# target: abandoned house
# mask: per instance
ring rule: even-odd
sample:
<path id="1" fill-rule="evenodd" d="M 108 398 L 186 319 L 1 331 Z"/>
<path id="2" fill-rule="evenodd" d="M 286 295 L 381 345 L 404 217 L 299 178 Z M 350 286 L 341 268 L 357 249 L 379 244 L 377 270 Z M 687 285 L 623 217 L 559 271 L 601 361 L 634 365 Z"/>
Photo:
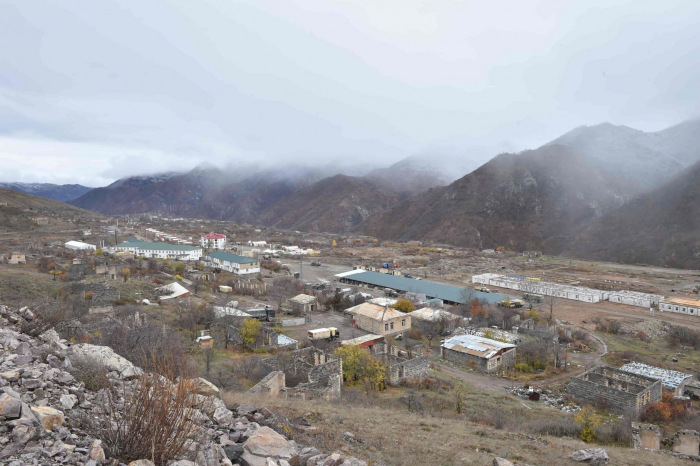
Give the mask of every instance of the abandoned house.
<path id="1" fill-rule="evenodd" d="M 118 289 L 110 288 L 107 283 L 95 283 L 73 282 L 70 286 L 70 293 L 79 295 L 86 300 L 89 292 L 89 300 L 94 304 L 110 304 L 120 300 L 120 293 Z"/>
<path id="2" fill-rule="evenodd" d="M 118 277 L 117 271 L 117 267 L 113 265 L 112 266 L 106 265 L 96 265 L 95 270 L 95 275 L 106 275 L 109 279 L 116 280 Z"/>
<path id="3" fill-rule="evenodd" d="M 199 337 L 197 337 L 196 341 L 200 346 L 201 349 L 209 349 L 213 348 L 214 339 L 211 335 L 211 331 L 206 329 L 200 331 L 201 333 Z"/>
<path id="4" fill-rule="evenodd" d="M 19 264 L 27 264 L 25 254 L 23 254 L 19 252 L 12 252 L 9 259 L 8 260 L 8 264 L 16 265 Z"/>
<path id="5" fill-rule="evenodd" d="M 412 327 L 417 327 L 427 334 L 440 335 L 447 335 L 453 332 L 460 324 L 462 318 L 454 314 L 441 309 L 435 309 L 428 307 L 413 311 L 408 314 L 411 318 Z"/>
<path id="6" fill-rule="evenodd" d="M 406 380 L 424 380 L 428 375 L 430 366 L 429 359 L 421 354 L 410 354 L 396 346 L 384 344 L 377 344 L 372 347 L 372 356 L 377 359 L 386 366 L 387 372 L 387 378 L 390 384 L 394 385 Z"/>
<path id="7" fill-rule="evenodd" d="M 661 381 L 645 376 L 606 366 L 598 366 L 572 378 L 568 386 L 568 393 L 580 402 L 595 404 L 605 403 L 611 410 L 622 413 L 629 411 L 640 412 L 650 403 L 661 400 L 662 390 Z"/>
<path id="8" fill-rule="evenodd" d="M 516 350 L 516 345 L 511 344 L 473 335 L 458 335 L 447 339 L 443 342 L 440 349 L 442 358 L 460 365 L 471 367 L 480 371 L 488 373 L 493 373 L 503 369 L 509 368 L 514 365 Z"/>
<path id="9" fill-rule="evenodd" d="M 298 341 L 280 333 L 268 326 L 263 325 L 255 339 L 253 346 L 258 349 L 297 349 L 299 344 Z M 227 326 L 227 341 L 233 342 L 234 344 L 241 345 L 244 343 L 240 333 L 241 320 Z"/>
<path id="10" fill-rule="evenodd" d="M 657 367 L 647 365 L 642 363 L 631 362 L 620 367 L 620 370 L 652 378 L 661 381 L 663 388 L 668 390 L 674 393 L 674 395 L 681 396 L 685 393 L 688 384 L 694 381 L 694 377 L 689 374 L 677 371 L 664 369 Z"/>
<path id="11" fill-rule="evenodd" d="M 343 380 L 342 375 L 342 360 L 313 347 L 309 347 L 298 350 L 279 354 L 262 360 L 261 365 L 273 371 L 250 389 L 250 393 L 260 393 L 272 398 L 278 397 L 293 398 L 299 398 L 308 400 L 317 399 L 329 401 L 340 401 Z"/>
<path id="12" fill-rule="evenodd" d="M 186 298 L 190 296 L 190 291 L 188 290 L 177 282 L 175 282 L 159 287 L 158 286 L 155 290 L 158 296 L 157 299 L 159 302 L 168 300 L 177 299 L 182 299 Z"/>
<path id="13" fill-rule="evenodd" d="M 293 314 L 298 315 L 307 315 L 309 312 L 318 310 L 318 299 L 314 296 L 304 294 L 300 294 L 288 300 Z"/>
<path id="14" fill-rule="evenodd" d="M 352 325 L 363 330 L 379 335 L 387 335 L 396 336 L 401 335 L 411 329 L 411 317 L 410 315 L 389 307 L 370 303 L 362 303 L 345 311 L 352 315 Z"/>

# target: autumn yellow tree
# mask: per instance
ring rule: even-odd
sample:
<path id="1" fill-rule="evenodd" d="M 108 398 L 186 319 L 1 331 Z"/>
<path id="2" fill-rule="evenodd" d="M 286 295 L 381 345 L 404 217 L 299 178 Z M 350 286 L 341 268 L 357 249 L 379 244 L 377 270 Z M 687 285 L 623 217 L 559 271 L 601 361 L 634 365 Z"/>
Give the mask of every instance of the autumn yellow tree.
<path id="1" fill-rule="evenodd" d="M 393 308 L 406 313 L 413 311 L 416 309 L 414 305 L 410 300 L 401 298 L 395 304 L 391 306 Z"/>
<path id="2" fill-rule="evenodd" d="M 387 374 L 386 367 L 378 360 L 371 356 L 369 352 L 357 345 L 348 345 L 339 347 L 334 354 L 343 361 L 343 378 L 346 384 L 351 385 L 355 384 L 364 386 L 367 393 L 371 390 L 381 390 L 385 388 L 387 383 Z"/>
<path id="3" fill-rule="evenodd" d="M 602 423 L 602 419 L 591 406 L 585 406 L 574 416 L 574 421 L 581 426 L 582 429 L 580 435 L 580 439 L 586 442 L 592 442 L 595 438 L 595 427 Z"/>
<path id="4" fill-rule="evenodd" d="M 255 344 L 255 341 L 259 334 L 260 334 L 262 325 L 261 322 L 253 318 L 246 318 L 241 327 L 239 332 L 244 346 L 251 346 Z"/>
<path id="5" fill-rule="evenodd" d="M 121 273 L 121 275 L 125 283 L 128 280 L 131 274 L 131 271 L 128 269 L 130 268 L 122 268 Z"/>

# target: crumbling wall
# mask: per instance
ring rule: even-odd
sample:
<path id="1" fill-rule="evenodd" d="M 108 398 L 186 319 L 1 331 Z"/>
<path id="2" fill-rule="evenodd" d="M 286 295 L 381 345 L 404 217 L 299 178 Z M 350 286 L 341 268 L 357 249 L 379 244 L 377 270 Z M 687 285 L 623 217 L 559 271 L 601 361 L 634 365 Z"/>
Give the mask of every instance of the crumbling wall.
<path id="1" fill-rule="evenodd" d="M 286 380 L 284 372 L 280 371 L 273 371 L 250 389 L 250 393 L 258 393 L 265 394 L 267 397 L 274 398 L 278 397 L 280 393 L 285 387 Z"/>
<path id="2" fill-rule="evenodd" d="M 340 399 L 342 386 L 342 360 L 333 357 L 320 350 L 313 347 L 309 347 L 263 359 L 260 364 L 275 371 L 286 370 L 295 377 L 306 381 L 292 387 L 284 387 L 279 391 L 287 397 L 306 399 L 320 399 L 328 401 L 336 401 Z"/>
<path id="3" fill-rule="evenodd" d="M 660 444 L 661 434 L 657 425 L 649 424 L 631 423 L 632 431 L 632 448 L 638 449 L 660 450 Z"/>
<path id="4" fill-rule="evenodd" d="M 91 292 L 92 296 L 91 301 L 94 303 L 112 303 L 120 299 L 120 294 L 119 290 L 110 288 L 108 284 L 104 283 L 93 283 L 75 282 L 70 285 L 71 294 L 79 294 L 84 298 L 86 292 Z"/>
<path id="5" fill-rule="evenodd" d="M 625 373 L 616 369 L 599 366 L 571 379 L 567 391 L 579 401 L 594 404 L 604 400 L 609 405 L 611 410 L 618 412 L 625 412 L 629 410 L 640 412 L 647 404 L 661 400 L 662 389 L 660 381 Z M 646 385 L 637 382 L 646 381 Z"/>
<path id="6" fill-rule="evenodd" d="M 698 456 L 700 453 L 700 433 L 693 430 L 681 430 L 674 435 L 673 450 L 676 453 L 687 455 Z"/>

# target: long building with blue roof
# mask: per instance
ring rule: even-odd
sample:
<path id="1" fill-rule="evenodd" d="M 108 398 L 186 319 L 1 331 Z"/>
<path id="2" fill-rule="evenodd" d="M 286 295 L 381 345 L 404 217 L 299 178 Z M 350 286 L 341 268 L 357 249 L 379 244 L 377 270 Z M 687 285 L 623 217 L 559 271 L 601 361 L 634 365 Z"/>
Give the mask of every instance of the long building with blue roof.
<path id="1" fill-rule="evenodd" d="M 422 280 L 415 279 L 389 274 L 358 269 L 335 275 L 339 282 L 355 286 L 364 286 L 370 288 L 387 288 L 401 292 L 409 292 L 425 294 L 427 298 L 437 298 L 450 305 L 466 304 L 467 295 L 462 287 Z M 507 297 L 496 293 L 487 293 L 474 291 L 470 296 L 477 299 L 492 303 L 500 301 Z"/>

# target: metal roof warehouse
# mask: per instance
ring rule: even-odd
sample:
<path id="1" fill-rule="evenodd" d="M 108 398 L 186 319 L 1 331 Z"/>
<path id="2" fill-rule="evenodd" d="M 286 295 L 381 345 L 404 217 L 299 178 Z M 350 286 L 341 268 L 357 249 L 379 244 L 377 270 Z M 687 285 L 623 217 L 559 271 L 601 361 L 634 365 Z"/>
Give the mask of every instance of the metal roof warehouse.
<path id="1" fill-rule="evenodd" d="M 464 288 L 440 283 L 414 279 L 393 275 L 357 269 L 335 275 L 341 283 L 346 283 L 350 285 L 385 288 L 390 288 L 397 291 L 406 292 L 412 292 L 424 294 L 429 298 L 438 298 L 443 300 L 447 304 L 465 304 Z M 492 303 L 505 299 L 505 296 L 500 294 L 478 292 L 474 291 L 473 296 L 474 298 Z"/>

